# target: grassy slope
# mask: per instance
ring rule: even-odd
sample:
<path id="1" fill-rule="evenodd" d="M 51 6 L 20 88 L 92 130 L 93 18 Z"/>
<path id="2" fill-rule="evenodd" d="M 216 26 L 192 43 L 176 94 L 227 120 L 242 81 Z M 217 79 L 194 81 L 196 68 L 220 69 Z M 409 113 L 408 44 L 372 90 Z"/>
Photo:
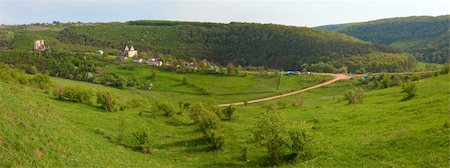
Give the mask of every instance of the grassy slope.
<path id="1" fill-rule="evenodd" d="M 136 109 L 114 113 L 107 113 L 95 107 L 53 100 L 41 90 L 0 82 L 0 125 L 0 165 L 31 166 L 72 166 L 91 167 L 120 166 L 130 167 L 143 166 L 187 167 L 210 166 L 219 167 L 242 166 L 255 166 L 264 159 L 261 149 L 257 147 L 251 147 L 250 162 L 240 162 L 238 157 L 257 115 L 262 111 L 261 104 L 239 107 L 236 122 L 223 122 L 226 138 L 226 146 L 222 151 L 213 152 L 201 142 L 201 135 L 186 117 L 178 116 L 174 119 L 167 119 L 154 115 L 146 109 Z M 409 101 L 401 101 L 403 95 L 398 87 L 366 92 L 364 103 L 359 105 L 349 105 L 341 100 L 343 91 L 350 87 L 353 81 L 342 81 L 321 89 L 310 91 L 298 96 L 288 97 L 284 101 L 297 100 L 301 95 L 305 101 L 304 107 L 290 107 L 279 111 L 291 121 L 307 120 L 315 123 L 315 135 L 314 158 L 308 161 L 294 166 L 350 167 L 359 166 L 392 166 L 447 167 L 449 129 L 442 126 L 448 121 L 449 75 L 423 80 L 418 83 L 418 96 Z M 95 132 L 99 129 L 106 134 L 117 134 L 122 119 L 125 123 L 125 132 L 129 133 L 134 130 L 143 129 L 149 131 L 153 141 L 155 150 L 152 155 L 145 155 L 117 145 Z M 126 99 L 139 95 L 127 89 L 127 91 L 112 89 Z M 103 86 L 57 79 L 56 83 L 72 83 L 102 88 Z M 178 96 L 171 95 L 171 99 L 178 99 Z M 275 102 L 268 102 L 264 104 L 272 104 Z M 142 112 L 142 116 L 137 115 Z"/>

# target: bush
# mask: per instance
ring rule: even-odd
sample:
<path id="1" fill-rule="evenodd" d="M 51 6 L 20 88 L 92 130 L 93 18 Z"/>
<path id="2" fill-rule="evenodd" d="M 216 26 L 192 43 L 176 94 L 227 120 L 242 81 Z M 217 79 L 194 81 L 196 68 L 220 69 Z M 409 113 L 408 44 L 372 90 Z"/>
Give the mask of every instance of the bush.
<path id="1" fill-rule="evenodd" d="M 221 131 L 220 119 L 219 118 L 214 112 L 209 111 L 205 109 L 203 109 L 203 111 L 199 114 L 198 118 L 199 128 L 201 132 L 202 132 L 209 143 L 211 143 L 214 149 L 220 149 L 223 147 L 224 143 L 224 136 Z"/>
<path id="2" fill-rule="evenodd" d="M 150 154 L 152 152 L 151 150 L 151 146 L 150 139 L 147 133 L 148 132 L 142 131 L 135 131 L 137 132 L 133 132 L 132 134 L 134 141 L 134 147 L 144 153 Z"/>
<path id="3" fill-rule="evenodd" d="M 226 107 L 224 110 L 223 108 L 223 113 L 227 121 L 228 120 L 230 121 L 233 120 L 235 117 L 234 113 L 236 109 L 234 107 L 230 106 Z"/>
<path id="4" fill-rule="evenodd" d="M 211 143 L 212 147 L 215 149 L 221 149 L 223 146 L 225 142 L 224 140 L 225 138 L 223 137 L 225 137 L 221 131 L 217 129 L 208 129 L 205 134 L 207 138 L 209 143 Z"/>
<path id="5" fill-rule="evenodd" d="M 312 125 L 304 121 L 301 121 L 301 122 L 290 127 L 289 131 L 290 137 L 292 141 L 291 149 L 296 159 L 305 159 L 306 155 L 305 147 L 312 141 L 311 134 Z"/>
<path id="6" fill-rule="evenodd" d="M 292 145 L 285 120 L 276 112 L 272 110 L 267 110 L 261 115 L 256 123 L 253 134 L 255 141 L 259 143 L 262 146 L 266 148 L 268 157 L 269 157 L 269 161 L 271 165 L 275 165 L 279 164 L 284 150 L 289 148 Z"/>
<path id="7" fill-rule="evenodd" d="M 166 117 L 172 117 L 176 112 L 176 111 L 173 106 L 169 105 L 171 104 L 166 103 L 162 102 L 164 103 L 159 103 L 155 104 L 153 108 L 154 108 L 153 111 L 157 113 L 161 113 Z"/>
<path id="8" fill-rule="evenodd" d="M 402 92 L 407 93 L 407 94 L 405 98 L 406 99 L 414 97 L 416 94 L 416 90 L 417 90 L 416 86 L 414 82 L 409 81 L 407 82 L 406 83 L 402 85 Z"/>
<path id="9" fill-rule="evenodd" d="M 64 87 L 63 89 L 59 88 L 57 88 L 57 94 L 62 91 L 62 95 L 62 99 L 67 101 L 76 102 L 87 104 L 91 104 L 94 97 L 94 92 L 90 89 L 79 86 L 72 87 L 68 86 L 70 87 Z M 61 96 L 61 93 L 59 93 L 60 94 Z"/>
<path id="10" fill-rule="evenodd" d="M 271 108 L 267 108 L 268 110 L 263 113 L 258 119 L 254 128 L 253 135 L 257 143 L 258 143 L 267 149 L 267 154 L 271 165 L 276 165 L 280 163 L 282 157 L 286 154 L 294 155 L 296 159 L 304 159 L 307 155 L 306 148 L 312 140 L 311 132 L 312 126 L 304 121 L 294 125 L 288 125 L 285 119 L 280 116 L 276 111 L 271 110 Z"/>
<path id="11" fill-rule="evenodd" d="M 345 95 L 345 99 L 348 100 L 349 104 L 359 104 L 363 102 L 363 90 L 358 88 L 359 89 L 354 89 L 347 91 Z"/>
<path id="12" fill-rule="evenodd" d="M 50 87 L 52 84 L 52 83 L 49 76 L 47 75 L 41 74 L 37 74 L 33 76 L 30 80 L 31 83 L 35 86 L 42 89 L 46 89 Z"/>
<path id="13" fill-rule="evenodd" d="M 101 91 L 97 92 L 97 102 L 106 110 L 110 112 L 118 111 L 120 109 L 120 105 L 118 97 L 116 96 L 110 91 L 104 90 L 106 91 Z"/>

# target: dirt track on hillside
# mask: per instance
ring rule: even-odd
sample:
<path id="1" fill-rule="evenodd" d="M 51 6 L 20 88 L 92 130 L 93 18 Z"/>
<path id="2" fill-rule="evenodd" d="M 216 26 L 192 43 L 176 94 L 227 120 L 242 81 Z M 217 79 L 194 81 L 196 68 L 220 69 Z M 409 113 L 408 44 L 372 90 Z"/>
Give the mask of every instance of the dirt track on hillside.
<path id="1" fill-rule="evenodd" d="M 289 96 L 300 93 L 310 90 L 318 88 L 323 86 L 328 85 L 340 80 L 349 79 L 354 76 L 350 76 L 345 74 L 339 74 L 323 73 L 319 73 L 319 75 L 330 75 L 334 77 L 334 78 L 328 81 L 310 87 L 295 91 L 287 93 L 269 97 L 252 100 L 247 101 L 247 104 L 255 103 L 260 102 L 268 101 L 280 98 Z M 242 102 L 237 102 L 233 103 L 227 103 L 218 105 L 219 107 L 236 106 L 243 105 L 246 103 Z"/>

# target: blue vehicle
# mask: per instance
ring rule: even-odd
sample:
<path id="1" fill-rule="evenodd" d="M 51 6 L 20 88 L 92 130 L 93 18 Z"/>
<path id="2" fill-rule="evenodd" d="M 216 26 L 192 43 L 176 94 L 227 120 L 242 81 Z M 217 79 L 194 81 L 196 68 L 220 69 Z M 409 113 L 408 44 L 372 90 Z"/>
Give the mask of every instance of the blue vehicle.
<path id="1" fill-rule="evenodd" d="M 288 71 L 284 74 L 287 75 L 294 75 L 297 74 L 293 71 Z"/>

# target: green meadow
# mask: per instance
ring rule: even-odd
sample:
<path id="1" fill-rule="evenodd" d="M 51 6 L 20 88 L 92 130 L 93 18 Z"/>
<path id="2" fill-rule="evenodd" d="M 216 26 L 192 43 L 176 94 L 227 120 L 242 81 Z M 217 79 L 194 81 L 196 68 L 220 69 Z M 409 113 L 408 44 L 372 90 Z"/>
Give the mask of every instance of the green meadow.
<path id="1" fill-rule="evenodd" d="M 255 126 L 256 119 L 264 110 L 264 106 L 273 105 L 277 112 L 291 123 L 303 121 L 313 124 L 313 140 L 306 150 L 309 153 L 307 159 L 293 163 L 282 163 L 282 167 L 448 167 L 449 125 L 449 75 L 441 75 L 417 81 L 417 95 L 409 100 L 404 100 L 405 93 L 401 93 L 401 87 L 397 86 L 384 89 L 366 90 L 362 104 L 349 104 L 342 98 L 345 91 L 356 86 L 358 80 L 345 80 L 297 95 L 266 102 L 236 107 L 236 119 L 232 121 L 221 121 L 225 138 L 224 148 L 214 151 L 200 133 L 197 126 L 187 113 L 177 114 L 170 118 L 164 117 L 152 110 L 152 103 L 166 101 L 175 105 L 180 101 L 206 102 L 211 100 L 221 102 L 220 97 L 216 95 L 196 95 L 173 92 L 162 92 L 109 88 L 105 86 L 56 78 L 51 78 L 55 86 L 45 90 L 0 80 L 0 136 L 0 166 L 5 167 L 108 167 L 112 166 L 125 167 L 250 167 L 267 166 L 265 149 L 252 143 L 251 133 Z M 150 103 L 148 107 L 135 108 L 110 113 L 96 106 L 57 100 L 53 93 L 56 86 L 78 85 L 97 90 L 108 89 L 120 96 L 122 100 L 142 99 Z M 196 74 L 178 74 L 159 72 L 157 77 L 161 83 L 155 83 L 155 87 L 167 81 L 168 85 L 176 85 L 185 75 L 196 87 L 203 87 L 208 92 L 223 93 L 246 90 L 253 87 L 263 90 L 267 89 L 250 81 L 257 79 L 271 84 L 271 80 L 250 75 L 243 77 L 231 77 Z M 153 150 L 151 154 L 145 154 L 121 144 L 114 140 L 118 135 L 124 135 L 123 141 L 131 141 L 130 133 L 139 130 L 144 130 L 149 133 Z M 249 146 L 248 160 L 244 161 L 240 159 L 241 152 L 244 146 Z M 299 76 L 285 77 L 281 78 L 292 83 L 296 81 L 309 80 Z M 227 89 L 218 89 L 224 80 L 237 81 Z M 305 87 L 305 83 L 281 88 L 285 91 Z M 147 68 L 138 68 L 134 71 L 145 77 Z M 125 77 L 128 72 L 111 68 Z M 252 97 L 235 97 L 228 99 L 233 101 Z M 292 106 L 291 103 L 301 101 L 301 106 Z M 218 85 L 210 85 L 207 80 Z M 176 89 L 189 89 L 180 86 Z M 281 102 L 288 104 L 280 107 Z"/>

